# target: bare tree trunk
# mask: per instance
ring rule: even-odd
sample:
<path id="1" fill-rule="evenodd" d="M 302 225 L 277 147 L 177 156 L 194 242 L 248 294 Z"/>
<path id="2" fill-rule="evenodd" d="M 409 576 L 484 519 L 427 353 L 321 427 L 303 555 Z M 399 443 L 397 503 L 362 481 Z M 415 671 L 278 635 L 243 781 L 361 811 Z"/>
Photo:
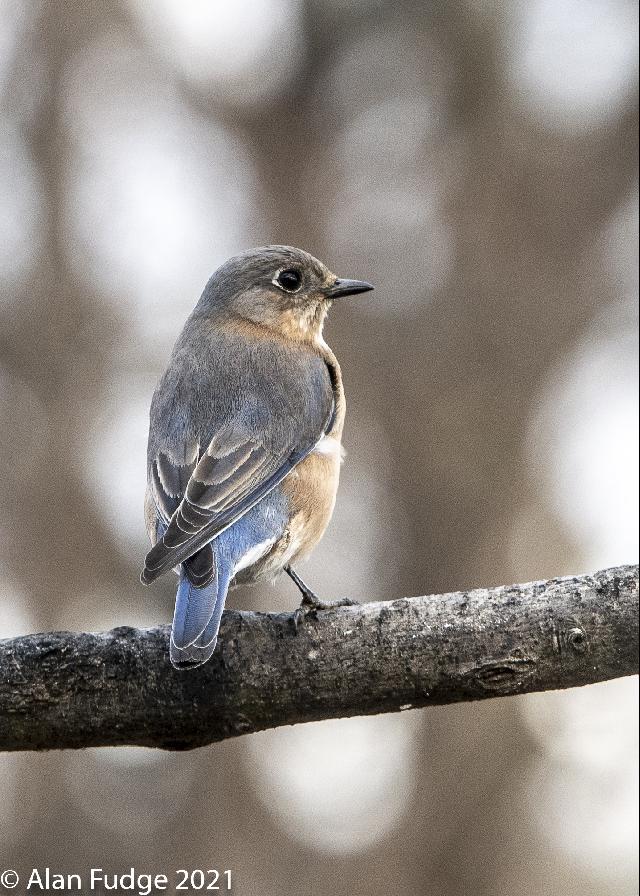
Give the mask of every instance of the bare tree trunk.
<path id="1" fill-rule="evenodd" d="M 638 673 L 638 566 L 624 566 L 588 575 L 527 584 L 375 603 L 320 612 L 307 618 L 296 632 L 291 615 L 225 611 L 219 645 L 210 663 L 196 670 L 177 672 L 168 663 L 168 628 L 143 629 L 119 628 L 100 634 L 51 633 L 0 641 L 0 750 L 27 750 L 133 744 L 183 750 L 276 726 L 328 718 L 380 713 L 454 702 L 572 687 Z"/>

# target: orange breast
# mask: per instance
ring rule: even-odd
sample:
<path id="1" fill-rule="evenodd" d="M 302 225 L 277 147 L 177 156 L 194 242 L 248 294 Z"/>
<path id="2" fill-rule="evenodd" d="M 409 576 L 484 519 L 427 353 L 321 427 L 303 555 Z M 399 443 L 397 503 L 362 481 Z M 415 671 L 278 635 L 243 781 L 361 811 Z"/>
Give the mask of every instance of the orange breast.
<path id="1" fill-rule="evenodd" d="M 331 435 L 323 438 L 316 449 L 307 456 L 283 482 L 282 487 L 289 499 L 292 513 L 289 535 L 291 548 L 290 563 L 303 558 L 311 552 L 324 533 L 333 513 L 338 485 L 341 459 L 341 445 L 339 439 Z"/>

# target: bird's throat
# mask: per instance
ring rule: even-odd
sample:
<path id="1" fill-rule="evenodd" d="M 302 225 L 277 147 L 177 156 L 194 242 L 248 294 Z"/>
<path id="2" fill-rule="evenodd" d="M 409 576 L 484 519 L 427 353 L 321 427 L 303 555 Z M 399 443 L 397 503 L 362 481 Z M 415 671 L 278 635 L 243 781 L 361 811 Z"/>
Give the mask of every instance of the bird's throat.
<path id="1" fill-rule="evenodd" d="M 282 333 L 285 337 L 294 341 L 309 344 L 315 346 L 323 342 L 322 333 L 327 311 L 326 303 L 320 302 L 315 305 L 304 309 L 296 308 L 285 310 L 279 316 L 279 325 Z"/>

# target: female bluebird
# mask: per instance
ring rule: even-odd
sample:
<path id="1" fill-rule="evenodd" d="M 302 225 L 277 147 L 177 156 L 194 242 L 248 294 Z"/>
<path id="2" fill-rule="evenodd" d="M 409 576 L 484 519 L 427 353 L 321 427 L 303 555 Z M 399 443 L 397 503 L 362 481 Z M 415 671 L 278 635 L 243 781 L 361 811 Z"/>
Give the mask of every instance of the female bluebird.
<path id="1" fill-rule="evenodd" d="M 303 593 L 303 605 L 326 607 L 293 571 L 292 564 L 309 554 L 323 534 L 332 515 L 338 484 L 345 402 L 339 363 L 321 336 L 324 320 L 333 299 L 373 289 L 368 282 L 338 279 L 323 264 L 302 250 L 281 245 L 251 250 L 229 260 L 213 274 L 176 343 L 168 367 L 157 388 L 151 404 L 145 518 L 152 545 L 140 579 L 146 585 L 172 568 L 180 574 L 170 644 L 170 660 L 178 669 L 206 663 L 214 650 L 227 591 L 232 585 L 271 578 L 284 569 Z"/>

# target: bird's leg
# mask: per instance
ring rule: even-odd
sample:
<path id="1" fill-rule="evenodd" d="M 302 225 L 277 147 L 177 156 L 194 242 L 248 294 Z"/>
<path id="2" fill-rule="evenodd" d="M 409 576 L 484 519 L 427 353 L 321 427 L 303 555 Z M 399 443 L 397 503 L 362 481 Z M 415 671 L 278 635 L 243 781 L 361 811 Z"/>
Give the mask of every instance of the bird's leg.
<path id="1" fill-rule="evenodd" d="M 290 577 L 302 594 L 302 600 L 300 605 L 294 613 L 294 624 L 297 629 L 304 616 L 309 612 L 330 609 L 345 606 L 355 606 L 359 603 L 353 599 L 347 597 L 331 601 L 325 601 L 321 599 L 313 592 L 293 569 L 290 565 L 284 567 L 285 571 Z"/>

